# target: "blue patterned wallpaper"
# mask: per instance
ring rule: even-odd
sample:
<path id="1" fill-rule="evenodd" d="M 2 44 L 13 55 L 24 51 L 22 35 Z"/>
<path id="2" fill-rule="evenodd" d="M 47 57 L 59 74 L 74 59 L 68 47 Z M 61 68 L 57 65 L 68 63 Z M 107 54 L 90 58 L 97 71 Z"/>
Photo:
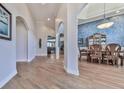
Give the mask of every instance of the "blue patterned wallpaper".
<path id="1" fill-rule="evenodd" d="M 93 34 L 99 32 L 97 33 L 102 33 L 106 35 L 107 37 L 107 44 L 110 43 L 117 43 L 121 45 L 122 46 L 124 46 L 124 15 L 119 15 L 121 16 L 117 16 L 109 18 L 109 20 L 114 22 L 114 24 L 111 28 L 105 29 L 99 30 L 101 29 L 97 29 L 97 25 L 103 21 L 101 20 L 100 20 L 84 24 L 79 25 L 78 28 L 78 39 L 84 38 L 83 39 L 85 40 L 88 36 L 93 35 Z M 85 44 L 82 46 L 86 46 Z"/>

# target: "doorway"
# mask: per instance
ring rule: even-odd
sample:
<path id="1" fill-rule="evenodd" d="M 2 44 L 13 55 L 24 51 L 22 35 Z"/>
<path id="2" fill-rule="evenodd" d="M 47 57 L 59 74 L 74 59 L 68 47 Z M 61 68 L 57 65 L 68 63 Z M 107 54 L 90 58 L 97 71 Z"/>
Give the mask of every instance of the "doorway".
<path id="1" fill-rule="evenodd" d="M 16 19 L 16 61 L 19 62 L 28 62 L 28 30 L 23 19 L 24 18 L 18 17 Z"/>

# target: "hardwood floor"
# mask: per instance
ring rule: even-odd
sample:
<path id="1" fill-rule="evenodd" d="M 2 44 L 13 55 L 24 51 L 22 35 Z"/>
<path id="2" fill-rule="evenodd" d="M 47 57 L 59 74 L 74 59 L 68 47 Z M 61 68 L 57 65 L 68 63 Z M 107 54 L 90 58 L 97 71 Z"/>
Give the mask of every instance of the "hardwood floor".
<path id="1" fill-rule="evenodd" d="M 63 68 L 63 58 L 62 58 L 59 60 L 55 60 L 54 56 L 52 57 L 37 57 L 30 63 L 18 63 L 17 66 L 18 70 L 18 74 L 3 87 L 3 89 L 21 89 L 29 89 L 33 88 L 37 89 L 42 88 L 44 89 L 49 88 L 63 88 L 61 89 L 70 88 L 68 89 L 77 88 L 93 88 L 91 89 L 98 88 L 124 88 L 124 68 L 122 67 L 118 68 L 114 66 L 108 65 L 103 64 L 89 63 L 84 60 L 81 61 L 83 62 L 79 62 L 80 75 L 78 76 L 71 75 L 66 73 Z"/>

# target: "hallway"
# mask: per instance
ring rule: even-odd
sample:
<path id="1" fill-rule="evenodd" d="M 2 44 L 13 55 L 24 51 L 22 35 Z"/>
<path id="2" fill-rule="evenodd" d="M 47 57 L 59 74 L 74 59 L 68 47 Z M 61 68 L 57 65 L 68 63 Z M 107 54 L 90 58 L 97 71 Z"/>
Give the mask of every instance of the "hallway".
<path id="1" fill-rule="evenodd" d="M 77 29 L 78 25 L 78 19 L 74 19 L 76 18 L 78 13 L 85 5 L 85 3 L 79 3 L 81 4 L 73 3 L 75 4 L 57 3 L 48 3 L 44 4 L 40 3 L 11 3 L 13 4 L 7 3 L 8 4 L 4 3 L 0 4 L 0 11 L 2 17 L 2 21 L 6 21 L 4 22 L 0 22 L 3 26 L 5 22 L 9 26 L 1 27 L 0 28 L 0 34 L 1 32 L 0 41 L 0 51 L 1 49 L 0 58 L 1 63 L 0 66 L 0 88 L 34 88 L 50 88 L 54 87 L 55 88 L 59 88 L 74 87 L 74 84 L 72 87 L 72 83 L 66 85 L 66 82 L 70 80 L 67 74 L 79 75 L 78 62 L 78 54 L 77 49 L 78 43 L 78 33 Z M 55 57 L 51 57 L 51 59 L 47 59 L 47 53 L 48 51 L 47 46 L 48 36 L 54 37 L 54 47 L 52 43 L 52 47 L 58 56 L 56 55 L 56 59 L 59 59 L 59 52 L 63 53 L 64 55 L 63 59 L 57 60 L 54 59 Z M 62 38 L 58 38 L 58 43 L 56 42 L 55 44 L 55 41 L 57 35 Z M 63 81 L 63 77 L 67 78 L 67 81 Z M 59 76 L 58 77 L 59 74 L 57 73 L 63 73 Z M 16 76 L 17 72 L 19 72 L 18 75 L 17 74 Z M 18 70 L 17 68 L 18 65 Z M 65 67 L 65 72 L 64 70 Z M 63 82 L 62 84 L 60 83 Z"/>
<path id="2" fill-rule="evenodd" d="M 40 88 L 44 88 L 42 89 L 49 88 L 71 88 L 93 88 L 124 88 L 124 80 L 123 82 L 124 74 L 124 68 L 118 68 L 113 66 L 102 64 L 88 63 L 83 60 L 79 64 L 80 72 L 80 76 L 68 75 L 70 74 L 65 73 L 64 69 L 63 68 L 63 57 L 59 58 L 61 59 L 59 60 L 54 59 L 54 56 L 50 57 L 37 57 L 30 63 L 17 63 L 18 70 L 18 74 L 3 87 L 3 88 L 8 89 L 13 89 L 18 88 L 16 89 L 29 88 L 27 89 L 35 88 L 39 89 Z"/>

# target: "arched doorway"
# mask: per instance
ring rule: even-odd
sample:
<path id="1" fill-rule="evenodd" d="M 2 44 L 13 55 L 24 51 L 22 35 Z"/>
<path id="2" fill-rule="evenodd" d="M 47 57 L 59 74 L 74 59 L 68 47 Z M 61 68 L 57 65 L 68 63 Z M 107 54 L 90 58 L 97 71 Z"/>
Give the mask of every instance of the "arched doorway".
<path id="1" fill-rule="evenodd" d="M 56 59 L 59 59 L 60 58 L 60 54 L 64 56 L 64 23 L 62 22 L 60 22 L 58 26 L 58 28 L 56 36 Z"/>
<path id="2" fill-rule="evenodd" d="M 22 17 L 18 16 L 17 18 L 16 16 L 16 61 L 19 62 L 27 62 L 28 60 L 28 29 L 27 24 L 26 24 L 24 19 Z"/>

